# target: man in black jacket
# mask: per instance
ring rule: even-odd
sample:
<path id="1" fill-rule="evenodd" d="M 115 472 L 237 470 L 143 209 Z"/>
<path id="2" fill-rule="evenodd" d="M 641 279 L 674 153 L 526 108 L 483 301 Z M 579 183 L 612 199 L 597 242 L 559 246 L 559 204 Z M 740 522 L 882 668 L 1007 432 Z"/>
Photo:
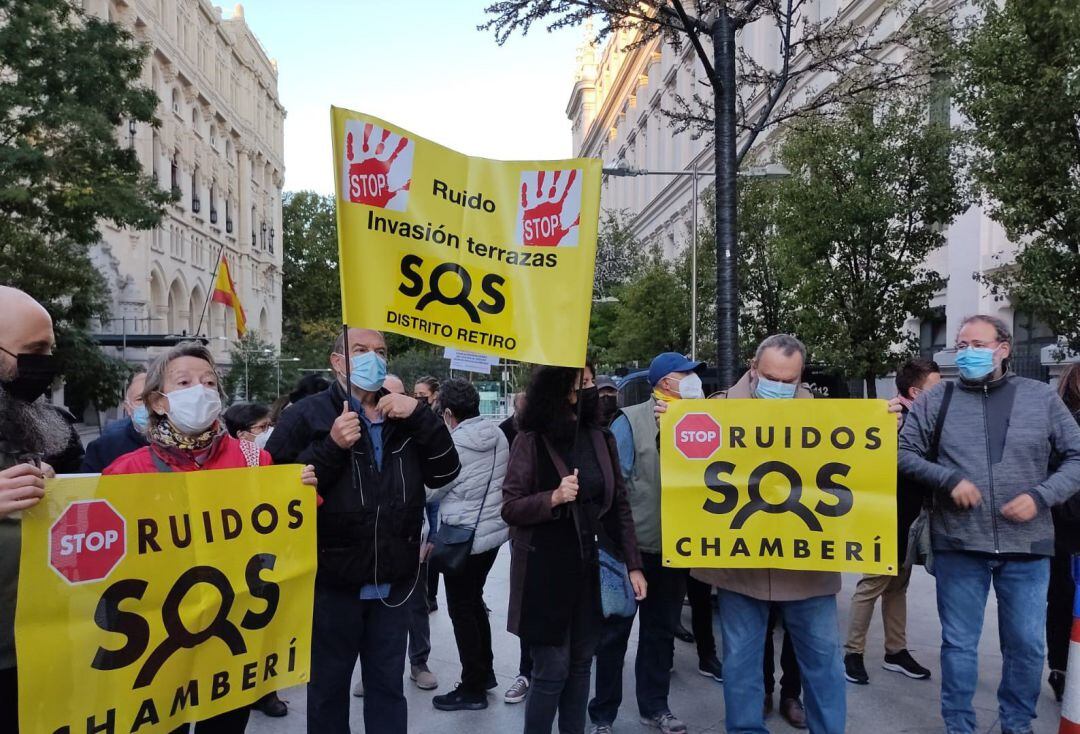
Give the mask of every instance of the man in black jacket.
<path id="1" fill-rule="evenodd" d="M 147 445 L 148 441 L 143 431 L 147 424 L 147 410 L 143 402 L 142 395 L 146 377 L 145 371 L 139 371 L 131 379 L 127 388 L 123 405 L 126 417 L 107 426 L 100 436 L 88 445 L 79 472 L 84 473 L 100 473 L 117 458 Z"/>
<path id="2" fill-rule="evenodd" d="M 410 396 L 390 393 L 383 388 L 388 350 L 381 332 L 349 328 L 347 341 L 340 335 L 329 360 L 337 379 L 326 391 L 298 402 L 285 411 L 266 447 L 276 463 L 314 464 L 323 501 L 318 514 L 318 554 L 307 721 L 308 731 L 324 734 L 349 733 L 350 677 L 359 655 L 365 692 L 364 717 L 366 731 L 406 734 L 407 708 L 402 687 L 409 616 L 400 609 L 412 593 L 424 593 L 418 583 L 420 542 L 427 487 L 438 488 L 455 479 L 461 467 L 449 431 L 433 412 Z"/>
<path id="3" fill-rule="evenodd" d="M 18 734 L 17 683 L 14 626 L 21 542 L 21 512 L 37 504 L 44 495 L 45 479 L 55 473 L 72 473 L 78 470 L 83 455 L 83 448 L 70 413 L 49 403 L 45 396 L 58 370 L 52 353 L 55 343 L 51 317 L 41 305 L 26 293 L 10 287 L 0 286 L 0 312 L 6 316 L 0 323 L 0 732 Z"/>

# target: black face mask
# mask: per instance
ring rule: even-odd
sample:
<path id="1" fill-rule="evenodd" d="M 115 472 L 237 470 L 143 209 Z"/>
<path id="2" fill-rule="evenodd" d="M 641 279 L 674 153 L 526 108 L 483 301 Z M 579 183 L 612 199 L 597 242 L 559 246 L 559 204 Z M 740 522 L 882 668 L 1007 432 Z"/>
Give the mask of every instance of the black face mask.
<path id="1" fill-rule="evenodd" d="M 599 394 L 597 388 L 595 386 L 588 388 L 580 389 L 578 398 L 581 402 L 581 414 L 583 422 L 588 423 L 597 418 L 599 402 Z"/>
<path id="2" fill-rule="evenodd" d="M 17 399 L 27 403 L 34 402 L 48 391 L 58 373 L 58 365 L 54 355 L 25 353 L 14 354 L 0 346 L 0 350 L 16 358 L 17 377 L 8 381 L 0 381 L 0 385 L 10 395 Z"/>
<path id="3" fill-rule="evenodd" d="M 618 399 L 617 395 L 605 395 L 599 397 L 599 417 L 602 425 L 607 426 L 618 409 Z"/>

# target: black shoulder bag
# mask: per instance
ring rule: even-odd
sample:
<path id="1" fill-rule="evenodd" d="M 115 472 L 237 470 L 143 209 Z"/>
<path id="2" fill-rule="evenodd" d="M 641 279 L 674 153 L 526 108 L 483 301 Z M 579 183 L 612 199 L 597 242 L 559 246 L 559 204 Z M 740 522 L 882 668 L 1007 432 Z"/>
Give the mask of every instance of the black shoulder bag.
<path id="1" fill-rule="evenodd" d="M 931 490 L 924 500 L 922 509 L 909 530 L 907 552 L 904 562 L 904 566 L 923 565 L 929 574 L 934 575 L 934 567 L 931 537 L 930 517 L 936 505 L 936 490 Z M 937 463 L 942 430 L 955 386 L 951 381 L 945 384 L 945 393 L 936 418 L 929 449 L 925 458 L 932 463 Z"/>
<path id="2" fill-rule="evenodd" d="M 472 551 L 475 534 L 483 513 L 497 461 L 498 443 L 493 451 L 491 472 L 485 485 L 483 499 L 474 525 L 469 527 L 440 523 L 437 531 L 432 538 L 434 547 L 428 562 L 432 568 L 448 576 L 458 575 L 462 572 Z"/>

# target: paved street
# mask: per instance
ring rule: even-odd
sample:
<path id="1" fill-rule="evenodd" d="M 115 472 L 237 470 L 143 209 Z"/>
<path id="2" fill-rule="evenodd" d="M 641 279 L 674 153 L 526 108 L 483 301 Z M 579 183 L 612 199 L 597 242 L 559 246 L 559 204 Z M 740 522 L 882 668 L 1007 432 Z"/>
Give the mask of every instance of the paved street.
<path id="1" fill-rule="evenodd" d="M 932 681 L 913 681 L 881 669 L 882 639 L 879 617 L 875 617 L 868 642 L 867 667 L 872 679 L 870 687 L 848 686 L 848 732 L 855 734 L 901 734 L 943 732 L 939 715 L 939 659 L 940 628 L 935 608 L 933 579 L 918 569 L 909 594 L 908 642 L 915 658 L 934 671 Z M 448 713 L 436 711 L 429 703 L 433 693 L 420 691 L 406 681 L 411 733 L 421 734 L 446 734 L 450 732 L 489 734 L 520 731 L 524 705 L 504 705 L 501 695 L 517 673 L 518 639 L 505 631 L 505 611 L 508 588 L 509 552 L 504 548 L 488 582 L 486 598 L 493 611 L 492 624 L 495 643 L 495 667 L 500 686 L 490 698 L 491 706 L 485 711 Z M 723 732 L 722 686 L 698 675 L 694 646 L 676 641 L 676 670 L 672 683 L 671 707 L 688 724 L 691 732 Z M 991 596 L 980 653 L 981 678 L 976 698 L 981 733 L 998 733 L 995 692 L 1001 665 L 996 629 L 996 607 Z M 440 595 L 440 610 L 431 616 L 433 650 L 429 666 L 441 681 L 440 693 L 452 687 L 460 670 L 444 598 Z M 248 731 L 257 734 L 291 734 L 305 731 L 304 719 L 305 693 L 302 687 L 281 692 L 291 709 L 289 716 L 274 720 L 254 712 Z M 648 731 L 637 722 L 633 691 L 633 663 L 625 668 L 625 699 L 615 734 Z M 1059 711 L 1045 682 L 1034 730 L 1040 734 L 1057 732 Z M 840 597 L 841 625 L 847 625 L 847 605 L 857 577 L 847 576 Z M 795 732 L 775 714 L 767 721 L 771 732 L 787 734 Z M 353 699 L 353 731 L 362 732 L 361 699 Z M 689 628 L 689 609 L 684 607 L 684 620 Z M 632 650 L 636 640 L 636 631 L 630 642 Z"/>

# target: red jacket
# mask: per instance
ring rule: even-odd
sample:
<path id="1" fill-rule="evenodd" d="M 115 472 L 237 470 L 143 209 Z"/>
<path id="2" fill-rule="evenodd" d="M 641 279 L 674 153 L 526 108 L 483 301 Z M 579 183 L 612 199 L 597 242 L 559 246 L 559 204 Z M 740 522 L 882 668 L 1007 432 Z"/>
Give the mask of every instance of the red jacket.
<path id="1" fill-rule="evenodd" d="M 140 473 L 156 473 L 158 469 L 150 454 L 151 450 L 174 471 L 179 472 L 201 470 L 244 468 L 250 466 L 241 448 L 241 441 L 228 435 L 223 435 L 212 448 L 208 460 L 201 466 L 173 451 L 163 451 L 153 446 L 143 447 L 120 457 L 102 471 L 103 475 L 135 474 Z M 259 466 L 268 466 L 274 464 L 271 456 L 266 450 L 259 450 Z"/>

